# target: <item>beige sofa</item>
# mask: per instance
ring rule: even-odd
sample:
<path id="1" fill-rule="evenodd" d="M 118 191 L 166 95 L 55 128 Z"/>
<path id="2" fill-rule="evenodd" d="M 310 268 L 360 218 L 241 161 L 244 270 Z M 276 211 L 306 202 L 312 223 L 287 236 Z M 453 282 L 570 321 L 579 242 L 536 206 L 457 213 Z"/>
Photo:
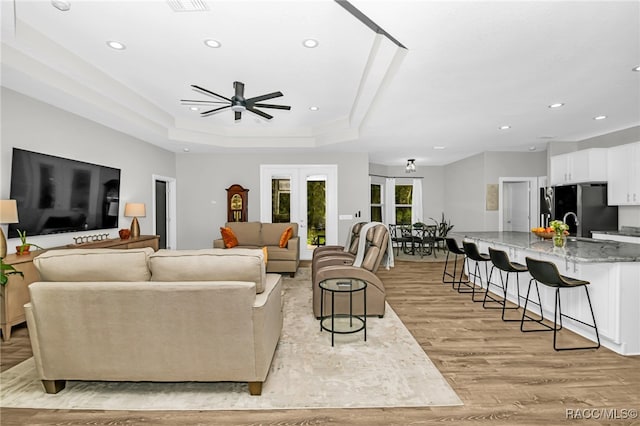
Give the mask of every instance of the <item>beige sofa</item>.
<path id="1" fill-rule="evenodd" d="M 267 247 L 267 273 L 289 273 L 293 278 L 300 262 L 300 239 L 298 236 L 298 223 L 272 223 L 250 222 L 226 222 L 225 227 L 231 228 L 238 240 L 239 245 L 232 249 L 243 248 L 258 248 Z M 285 229 L 291 225 L 293 232 L 293 236 L 288 242 L 287 247 L 280 249 L 279 244 L 280 238 Z M 225 248 L 224 242 L 221 238 L 213 241 L 213 248 Z"/>
<path id="2" fill-rule="evenodd" d="M 260 395 L 281 333 L 283 317 L 280 274 L 266 274 L 262 250 L 221 250 L 215 249 L 184 251 L 141 249 L 123 250 L 105 249 L 50 251 L 33 259 L 43 281 L 29 285 L 31 302 L 25 306 L 30 337 L 38 373 L 47 393 L 56 393 L 65 387 L 66 380 L 179 382 L 184 381 L 211 382 L 221 381 L 248 382 L 251 395 Z"/>

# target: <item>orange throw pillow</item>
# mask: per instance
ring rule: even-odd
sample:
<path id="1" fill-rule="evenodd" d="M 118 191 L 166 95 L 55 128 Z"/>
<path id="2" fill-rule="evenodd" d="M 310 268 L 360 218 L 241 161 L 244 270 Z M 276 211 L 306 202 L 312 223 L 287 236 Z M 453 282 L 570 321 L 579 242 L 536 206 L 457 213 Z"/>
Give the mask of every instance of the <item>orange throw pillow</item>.
<path id="1" fill-rule="evenodd" d="M 264 260 L 264 263 L 267 264 L 268 258 L 268 251 L 266 246 L 263 246 L 262 248 Z"/>
<path id="2" fill-rule="evenodd" d="M 238 245 L 238 241 L 237 238 L 233 232 L 231 228 L 225 227 L 220 227 L 220 231 L 226 248 L 230 248 L 234 247 Z"/>
<path id="3" fill-rule="evenodd" d="M 291 239 L 293 235 L 293 231 L 291 226 L 288 226 L 282 234 L 280 238 L 279 245 L 280 248 L 284 248 L 288 246 L 287 245 L 290 238 Z"/>

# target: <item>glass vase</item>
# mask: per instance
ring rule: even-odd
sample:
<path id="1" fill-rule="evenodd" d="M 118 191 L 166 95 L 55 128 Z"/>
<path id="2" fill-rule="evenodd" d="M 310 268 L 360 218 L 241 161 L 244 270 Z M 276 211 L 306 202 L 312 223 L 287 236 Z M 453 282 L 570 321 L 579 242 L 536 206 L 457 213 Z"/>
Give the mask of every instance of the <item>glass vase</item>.
<path id="1" fill-rule="evenodd" d="M 566 236 L 562 233 L 555 233 L 553 237 L 553 243 L 554 247 L 562 248 L 565 246 L 566 240 Z"/>

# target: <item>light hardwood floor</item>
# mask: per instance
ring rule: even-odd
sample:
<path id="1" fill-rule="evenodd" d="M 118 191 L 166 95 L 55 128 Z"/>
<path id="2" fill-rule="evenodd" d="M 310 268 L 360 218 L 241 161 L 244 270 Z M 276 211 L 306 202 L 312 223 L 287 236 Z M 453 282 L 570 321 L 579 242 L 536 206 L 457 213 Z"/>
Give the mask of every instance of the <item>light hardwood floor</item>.
<path id="1" fill-rule="evenodd" d="M 456 293 L 441 283 L 442 263 L 399 262 L 392 271 L 378 271 L 387 288 L 388 301 L 431 359 L 463 401 L 465 406 L 455 407 L 372 409 L 331 409 L 307 410 L 167 412 L 44 410 L 22 409 L 2 409 L 0 420 L 1 425 L 116 425 L 120 424 L 171 425 L 405 425 L 446 424 L 554 425 L 571 422 L 591 424 L 595 422 L 567 419 L 567 411 L 586 416 L 600 414 L 606 408 L 608 415 L 624 417 L 628 411 L 640 409 L 640 357 L 623 357 L 607 349 L 558 353 L 553 350 L 550 333 L 520 333 L 518 324 L 501 322 L 498 310 L 484 310 L 479 303 L 472 303 L 469 296 Z M 31 356 L 26 327 L 19 326 L 9 344 L 2 343 L 2 371 Z M 596 423 L 621 425 L 640 424 L 640 419 L 601 420 Z M 581 340 L 570 335 L 565 342 Z"/>

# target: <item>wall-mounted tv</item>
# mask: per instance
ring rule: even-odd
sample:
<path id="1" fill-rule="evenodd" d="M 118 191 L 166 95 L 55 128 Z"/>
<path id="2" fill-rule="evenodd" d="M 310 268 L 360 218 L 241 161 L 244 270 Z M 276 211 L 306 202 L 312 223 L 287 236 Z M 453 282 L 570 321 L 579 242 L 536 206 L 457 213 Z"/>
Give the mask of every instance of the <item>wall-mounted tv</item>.
<path id="1" fill-rule="evenodd" d="M 119 169 L 13 148 L 10 197 L 17 201 L 19 223 L 9 225 L 8 232 L 9 239 L 18 237 L 17 230 L 26 231 L 28 236 L 113 228 L 118 228 L 120 173 Z"/>

